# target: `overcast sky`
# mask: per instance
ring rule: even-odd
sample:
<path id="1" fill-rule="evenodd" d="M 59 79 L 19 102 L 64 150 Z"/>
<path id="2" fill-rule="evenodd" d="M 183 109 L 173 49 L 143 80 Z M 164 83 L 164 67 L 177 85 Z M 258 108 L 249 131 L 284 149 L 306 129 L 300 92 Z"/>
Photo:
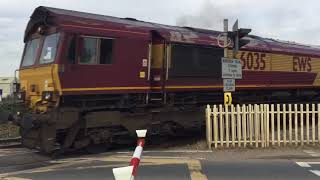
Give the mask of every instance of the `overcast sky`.
<path id="1" fill-rule="evenodd" d="M 14 71 L 19 65 L 23 48 L 23 36 L 25 28 L 30 16 L 35 8 L 40 5 L 75 10 L 121 17 L 133 17 L 141 20 L 173 25 L 191 26 L 218 30 L 222 30 L 222 19 L 229 18 L 230 27 L 235 19 L 239 19 L 240 27 L 251 28 L 253 34 L 266 37 L 316 45 L 320 45 L 320 25 L 319 21 L 320 13 L 320 0 L 268 0 L 264 1 L 260 0 L 160 0 L 62 0 L 0 0 L 0 76 L 12 76 Z"/>

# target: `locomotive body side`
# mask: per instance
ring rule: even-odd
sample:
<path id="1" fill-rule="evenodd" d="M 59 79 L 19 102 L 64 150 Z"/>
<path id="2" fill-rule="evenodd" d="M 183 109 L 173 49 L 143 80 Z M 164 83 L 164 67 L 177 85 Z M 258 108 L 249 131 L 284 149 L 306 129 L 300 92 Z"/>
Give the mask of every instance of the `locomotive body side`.
<path id="1" fill-rule="evenodd" d="M 33 58 L 34 62 L 25 64 L 25 58 L 23 58 L 20 70 L 21 88 L 22 97 L 32 113 L 18 117 L 17 121 L 21 127 L 21 133 L 24 145 L 31 148 L 37 148 L 46 153 L 51 153 L 57 149 L 64 151 L 83 148 L 98 144 L 127 143 L 138 128 L 147 128 L 151 136 L 186 134 L 189 130 L 199 132 L 204 125 L 203 105 L 222 102 L 221 58 L 224 50 L 218 46 L 218 36 L 221 32 L 192 28 L 176 27 L 144 22 L 126 18 L 117 18 L 39 6 L 35 11 L 27 27 L 25 38 L 26 46 L 24 54 Z M 236 81 L 235 103 L 272 103 L 299 100 L 308 98 L 317 102 L 319 95 L 320 50 L 310 47 L 279 42 L 251 36 L 250 43 L 237 54 L 243 65 L 243 79 Z M 30 48 L 33 53 L 26 53 Z M 232 58 L 231 49 L 228 56 Z"/>

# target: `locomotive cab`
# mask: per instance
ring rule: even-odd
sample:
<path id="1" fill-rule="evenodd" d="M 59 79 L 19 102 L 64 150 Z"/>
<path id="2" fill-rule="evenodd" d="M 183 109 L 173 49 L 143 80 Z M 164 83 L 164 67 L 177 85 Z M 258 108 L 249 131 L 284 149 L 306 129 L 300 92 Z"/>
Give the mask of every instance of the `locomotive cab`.
<path id="1" fill-rule="evenodd" d="M 53 107 L 57 105 L 59 98 L 60 87 L 58 73 L 58 67 L 59 51 L 61 43 L 63 37 L 63 33 L 59 32 L 54 28 L 46 28 L 43 26 L 39 26 L 36 31 L 27 37 L 20 67 L 19 71 L 20 87 L 20 93 L 19 97 L 25 102 L 28 107 L 34 111 L 41 112 L 46 112 L 48 109 L 48 107 Z"/>

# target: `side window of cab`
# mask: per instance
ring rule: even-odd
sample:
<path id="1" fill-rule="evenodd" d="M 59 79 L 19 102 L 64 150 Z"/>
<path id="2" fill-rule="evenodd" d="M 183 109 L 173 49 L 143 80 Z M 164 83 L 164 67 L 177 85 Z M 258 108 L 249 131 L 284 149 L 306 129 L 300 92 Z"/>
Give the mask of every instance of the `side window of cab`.
<path id="1" fill-rule="evenodd" d="M 67 55 L 66 57 L 69 64 L 76 64 L 77 55 L 76 57 L 77 49 L 77 39 L 76 35 L 71 35 L 73 36 L 70 36 L 67 42 L 68 46 L 67 47 Z"/>
<path id="2" fill-rule="evenodd" d="M 113 49 L 114 39 L 108 38 L 90 37 L 86 36 L 82 36 L 80 39 L 80 43 L 79 52 L 80 50 L 79 59 L 79 64 L 89 65 L 108 64 L 112 64 L 113 62 Z"/>

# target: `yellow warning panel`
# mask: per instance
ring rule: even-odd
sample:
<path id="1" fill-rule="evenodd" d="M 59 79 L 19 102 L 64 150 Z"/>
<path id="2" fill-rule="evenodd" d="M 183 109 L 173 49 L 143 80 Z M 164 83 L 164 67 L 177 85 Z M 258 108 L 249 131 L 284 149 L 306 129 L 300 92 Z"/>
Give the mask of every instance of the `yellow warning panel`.
<path id="1" fill-rule="evenodd" d="M 141 78 L 145 78 L 145 72 L 143 71 L 142 70 L 139 74 L 140 79 Z"/>
<path id="2" fill-rule="evenodd" d="M 224 95 L 224 104 L 227 105 L 231 105 L 232 103 L 232 96 L 231 92 L 225 92 Z"/>

